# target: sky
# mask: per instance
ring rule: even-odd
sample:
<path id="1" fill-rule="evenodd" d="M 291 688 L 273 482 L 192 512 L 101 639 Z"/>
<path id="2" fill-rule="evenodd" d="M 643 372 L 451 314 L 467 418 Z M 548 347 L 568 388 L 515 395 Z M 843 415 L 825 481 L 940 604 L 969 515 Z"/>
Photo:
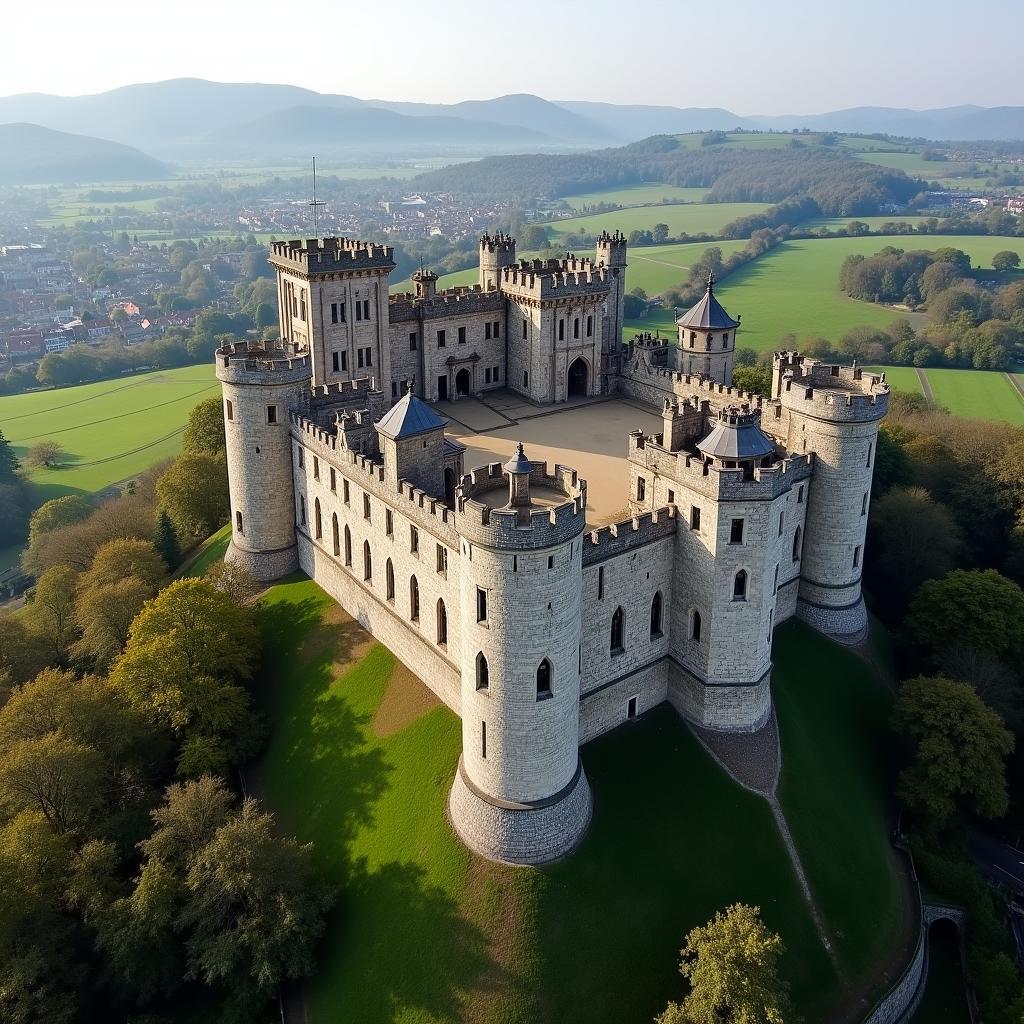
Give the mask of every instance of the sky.
<path id="1" fill-rule="evenodd" d="M 572 99 L 726 108 L 737 114 L 815 113 L 852 106 L 875 105 L 919 108 L 973 103 L 985 106 L 1024 104 L 1024 76 L 1019 74 L 1021 0 L 841 0 L 509 0 L 488 3 L 465 0 L 390 0 L 376 3 L 348 0 L 304 0 L 296 6 L 276 0 L 91 0 L 50 0 L 44 5 L 15 0 L 5 6 L 0 44 L 0 95 L 41 91 L 69 95 L 93 93 L 128 84 L 182 77 L 285 83 L 363 98 L 449 102 L 527 91 L 556 101 Z"/>

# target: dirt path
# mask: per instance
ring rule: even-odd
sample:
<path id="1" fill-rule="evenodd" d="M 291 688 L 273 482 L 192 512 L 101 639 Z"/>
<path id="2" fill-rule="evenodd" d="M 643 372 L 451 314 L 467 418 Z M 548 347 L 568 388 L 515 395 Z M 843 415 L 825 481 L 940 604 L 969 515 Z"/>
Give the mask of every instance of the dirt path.
<path id="1" fill-rule="evenodd" d="M 1024 399 L 1024 380 L 1017 374 L 1010 372 L 1006 372 L 1005 375 L 1013 387 L 1015 389 L 1022 399 Z"/>
<path id="2" fill-rule="evenodd" d="M 917 368 L 916 373 L 926 400 L 930 408 L 935 408 L 936 404 L 929 379 L 925 370 L 921 368 Z"/>

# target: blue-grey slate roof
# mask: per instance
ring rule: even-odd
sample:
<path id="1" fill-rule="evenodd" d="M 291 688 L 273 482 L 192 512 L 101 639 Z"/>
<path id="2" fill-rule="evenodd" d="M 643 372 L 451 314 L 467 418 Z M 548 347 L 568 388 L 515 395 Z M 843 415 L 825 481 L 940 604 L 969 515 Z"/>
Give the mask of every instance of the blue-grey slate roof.
<path id="1" fill-rule="evenodd" d="M 713 293 L 714 278 L 713 274 L 708 277 L 706 294 L 692 308 L 676 320 L 677 325 L 688 328 L 728 330 L 739 326 L 739 321 L 734 319 L 726 312 Z"/>
<path id="2" fill-rule="evenodd" d="M 427 404 L 410 391 L 405 394 L 376 424 L 377 431 L 385 436 L 394 439 L 402 439 L 442 428 L 446 425 L 447 421 L 441 417 Z"/>

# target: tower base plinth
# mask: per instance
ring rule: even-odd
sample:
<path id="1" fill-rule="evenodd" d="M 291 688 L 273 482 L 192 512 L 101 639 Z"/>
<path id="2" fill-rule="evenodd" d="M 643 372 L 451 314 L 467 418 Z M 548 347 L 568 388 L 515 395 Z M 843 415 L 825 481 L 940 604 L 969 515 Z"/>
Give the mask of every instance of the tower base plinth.
<path id="1" fill-rule="evenodd" d="M 461 758 L 449 799 L 449 815 L 454 829 L 466 846 L 490 860 L 517 865 L 538 865 L 559 859 L 571 853 L 585 835 L 592 814 L 592 795 L 581 762 L 572 780 L 562 791 L 545 800 L 529 803 L 514 803 L 495 799 L 484 794 L 468 780 Z"/>
<path id="2" fill-rule="evenodd" d="M 798 598 L 796 610 L 797 617 L 815 629 L 839 643 L 852 646 L 858 644 L 868 635 L 868 621 L 866 609 L 862 595 L 855 602 L 844 607 L 829 607 Z"/>
<path id="3" fill-rule="evenodd" d="M 299 570 L 297 546 L 293 544 L 286 548 L 265 552 L 254 552 L 238 547 L 233 539 L 224 557 L 225 561 L 240 565 L 249 571 L 259 582 L 272 582 Z"/>

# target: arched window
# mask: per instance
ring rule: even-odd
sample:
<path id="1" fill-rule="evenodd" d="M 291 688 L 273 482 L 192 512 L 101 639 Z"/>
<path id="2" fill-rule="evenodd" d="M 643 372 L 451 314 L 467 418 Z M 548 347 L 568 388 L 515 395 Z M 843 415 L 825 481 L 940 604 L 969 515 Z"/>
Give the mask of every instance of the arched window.
<path id="1" fill-rule="evenodd" d="M 419 590 L 417 578 L 414 574 L 410 579 L 410 620 L 414 622 L 419 622 L 420 613 L 419 602 Z"/>
<path id="2" fill-rule="evenodd" d="M 798 525 L 794 535 L 792 554 L 792 560 L 795 562 L 800 560 L 801 556 L 802 530 Z"/>
<path id="3" fill-rule="evenodd" d="M 335 512 L 332 516 L 333 552 L 335 556 L 340 556 L 340 540 L 339 521 Z"/>
<path id="4" fill-rule="evenodd" d="M 369 541 L 365 540 L 363 545 L 364 581 L 372 581 L 372 556 Z"/>
<path id="5" fill-rule="evenodd" d="M 745 600 L 747 593 L 747 586 L 748 576 L 746 571 L 741 569 L 736 574 L 734 578 L 733 597 L 734 600 Z"/>
<path id="6" fill-rule="evenodd" d="M 536 674 L 536 687 L 537 699 L 540 700 L 552 696 L 552 667 L 550 661 L 545 658 L 538 667 Z"/>
<path id="7" fill-rule="evenodd" d="M 651 607 L 650 628 L 651 638 L 659 637 L 662 633 L 662 596 L 659 590 L 654 596 Z"/>
<path id="8" fill-rule="evenodd" d="M 395 597 L 395 585 L 393 565 L 390 557 L 386 563 L 386 599 L 393 602 Z"/>
<path id="9" fill-rule="evenodd" d="M 321 509 L 319 500 L 317 497 L 314 504 L 315 534 L 316 539 L 322 539 L 322 526 Z"/>
<path id="10" fill-rule="evenodd" d="M 613 614 L 611 624 L 610 650 L 614 653 L 623 650 L 623 637 L 624 615 L 621 606 L 616 608 Z"/>
<path id="11" fill-rule="evenodd" d="M 690 639 L 696 642 L 700 642 L 701 638 L 702 619 L 699 611 L 695 609 L 691 612 L 690 625 Z"/>
<path id="12" fill-rule="evenodd" d="M 476 690 L 487 690 L 489 686 L 489 672 L 487 660 L 483 653 L 479 652 L 476 657 Z"/>
<path id="13" fill-rule="evenodd" d="M 344 565 L 351 567 L 352 563 L 352 548 L 351 533 L 347 524 L 344 529 Z"/>
<path id="14" fill-rule="evenodd" d="M 439 598 L 436 607 L 436 618 L 437 644 L 443 647 L 447 645 L 448 635 L 447 615 L 445 606 L 443 600 Z"/>

